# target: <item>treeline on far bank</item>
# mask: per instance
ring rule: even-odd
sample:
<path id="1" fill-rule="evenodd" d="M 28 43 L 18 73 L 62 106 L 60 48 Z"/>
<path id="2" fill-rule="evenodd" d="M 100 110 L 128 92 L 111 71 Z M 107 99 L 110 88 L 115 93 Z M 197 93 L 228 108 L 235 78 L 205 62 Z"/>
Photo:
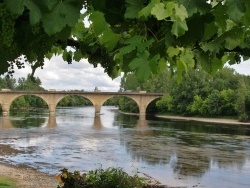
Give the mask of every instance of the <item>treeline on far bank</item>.
<path id="1" fill-rule="evenodd" d="M 24 91 L 44 91 L 46 90 L 42 87 L 42 83 L 41 80 L 37 77 L 32 78 L 29 74 L 26 78 L 22 77 L 17 80 L 13 78 L 8 77 L 8 76 L 4 77 L 0 77 L 0 90 L 3 89 L 19 90 Z M 11 111 L 21 109 L 27 109 L 48 108 L 47 104 L 40 98 L 36 96 L 30 95 L 24 95 L 26 96 L 21 96 L 14 100 L 11 106 Z M 86 98 L 79 96 L 75 95 L 73 96 L 68 96 L 64 98 L 59 102 L 57 106 L 60 107 L 85 106 L 89 106 L 93 104 Z M 117 104 L 117 100 L 116 98 L 112 98 L 105 103 L 105 105 L 113 105 Z M 85 91 L 83 90 L 71 90 L 74 91 Z M 0 110 L 2 110 L 1 107 Z"/>
<path id="2" fill-rule="evenodd" d="M 154 109 L 155 113 L 172 114 L 186 116 L 222 117 L 230 117 L 237 118 L 241 121 L 250 121 L 250 76 L 243 75 L 236 73 L 233 69 L 225 67 L 220 71 L 212 75 L 205 72 L 199 69 L 196 70 L 192 69 L 183 75 L 182 80 L 179 84 L 176 75 L 172 76 L 171 72 L 167 70 L 158 75 L 154 75 L 144 83 L 138 83 L 134 74 L 129 74 L 121 79 L 121 90 L 128 91 L 144 90 L 148 92 L 157 92 L 166 93 L 161 99 L 157 101 Z M 125 111 L 137 112 L 139 108 L 135 108 L 132 101 L 124 98 L 119 104 L 121 109 Z"/>

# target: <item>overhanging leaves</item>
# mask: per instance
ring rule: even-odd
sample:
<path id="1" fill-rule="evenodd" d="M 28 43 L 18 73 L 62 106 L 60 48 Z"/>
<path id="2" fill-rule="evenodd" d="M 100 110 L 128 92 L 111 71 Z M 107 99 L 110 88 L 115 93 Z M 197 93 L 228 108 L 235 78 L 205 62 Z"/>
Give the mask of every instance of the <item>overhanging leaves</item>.
<path id="1" fill-rule="evenodd" d="M 94 11 L 94 13 L 93 11 L 89 18 L 91 20 L 94 31 L 96 35 L 99 35 L 103 33 L 108 27 L 108 25 L 106 21 L 105 20 L 103 13 L 102 13 L 98 11 Z"/>
<path id="2" fill-rule="evenodd" d="M 79 10 L 75 7 L 65 2 L 59 2 L 53 9 L 51 13 L 46 13 L 42 20 L 43 22 L 44 29 L 48 35 L 52 35 L 56 33 L 61 31 L 67 25 L 71 27 L 73 27 L 76 23 L 79 17 Z"/>

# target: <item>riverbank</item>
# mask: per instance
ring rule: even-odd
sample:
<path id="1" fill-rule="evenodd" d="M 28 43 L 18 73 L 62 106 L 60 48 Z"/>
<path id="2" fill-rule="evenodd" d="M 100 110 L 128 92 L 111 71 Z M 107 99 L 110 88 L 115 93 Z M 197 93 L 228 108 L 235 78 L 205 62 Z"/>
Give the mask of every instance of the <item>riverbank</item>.
<path id="1" fill-rule="evenodd" d="M 186 117 L 180 116 L 164 115 L 155 115 L 155 117 L 167 119 L 175 121 L 186 121 L 201 122 L 208 123 L 219 124 L 236 125 L 246 125 L 250 126 L 250 122 L 239 122 L 239 121 L 235 119 L 231 119 L 215 118 L 211 118 L 195 117 Z"/>
<path id="2" fill-rule="evenodd" d="M 154 115 L 154 116 L 159 118 L 168 119 L 174 121 L 179 121 L 202 122 L 207 123 L 220 124 L 237 125 L 249 125 L 250 127 L 250 122 L 240 122 L 236 119 L 217 118 L 213 118 L 199 117 L 188 117 L 173 115 Z M 118 110 L 118 112 L 123 114 L 130 115 L 136 115 L 138 116 L 140 114 L 134 113 L 124 112 L 120 110 Z"/>
<path id="3" fill-rule="evenodd" d="M 57 180 L 56 180 L 55 176 L 54 176 L 39 172 L 34 169 L 28 167 L 22 166 L 15 166 L 7 164 L 1 163 L 0 164 L 0 177 L 7 177 L 16 181 L 17 183 L 17 188 L 56 188 L 58 184 Z"/>

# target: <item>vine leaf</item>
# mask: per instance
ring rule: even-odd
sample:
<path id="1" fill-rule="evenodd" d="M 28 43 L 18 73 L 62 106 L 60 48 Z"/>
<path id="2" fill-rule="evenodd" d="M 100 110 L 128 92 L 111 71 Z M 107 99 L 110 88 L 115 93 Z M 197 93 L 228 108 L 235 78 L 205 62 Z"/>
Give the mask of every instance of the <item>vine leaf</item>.
<path id="1" fill-rule="evenodd" d="M 33 1 L 29 1 L 27 4 L 27 6 L 30 11 L 30 15 L 29 17 L 31 25 L 33 25 L 37 23 L 41 20 L 42 16 L 42 13 L 39 6 Z"/>
<path id="2" fill-rule="evenodd" d="M 145 6 L 143 6 L 144 0 L 126 0 L 127 6 L 127 7 L 124 17 L 127 18 L 133 19 L 138 17 L 138 14 L 141 9 Z"/>
<path id="3" fill-rule="evenodd" d="M 121 47 L 119 51 L 120 55 L 124 55 L 127 54 L 131 52 L 137 48 L 140 48 L 138 47 L 143 46 L 142 43 L 142 42 L 144 38 L 143 36 L 136 35 L 128 39 L 123 43 L 128 45 L 125 45 L 127 46 Z"/>
<path id="4" fill-rule="evenodd" d="M 133 70 L 135 70 L 135 73 L 138 79 L 138 81 L 142 82 L 148 79 L 151 73 L 151 68 L 150 70 L 149 62 L 145 59 L 143 57 L 139 57 L 134 59 L 133 59 L 129 65 L 129 67 Z"/>
<path id="5" fill-rule="evenodd" d="M 184 32 L 188 30 L 188 28 L 186 22 L 187 21 L 184 21 L 176 20 L 173 25 L 171 31 L 171 33 L 178 37 L 186 33 Z"/>
<path id="6" fill-rule="evenodd" d="M 6 0 L 3 2 L 5 2 L 8 8 L 11 12 L 15 14 L 20 15 L 22 14 L 24 10 L 24 6 L 27 4 L 28 0 Z"/>
<path id="7" fill-rule="evenodd" d="M 79 62 L 83 57 L 82 53 L 80 52 L 75 52 L 73 58 L 75 61 Z"/>
<path id="8" fill-rule="evenodd" d="M 151 11 L 154 6 L 158 3 L 160 3 L 160 0 L 152 0 L 149 4 L 140 11 L 139 10 L 138 16 L 140 17 L 144 16 L 146 19 L 151 13 Z"/>
<path id="9" fill-rule="evenodd" d="M 92 22 L 92 24 L 94 31 L 96 35 L 101 35 L 108 27 L 108 25 L 106 21 L 105 20 L 104 14 L 98 11 L 94 11 L 90 16 L 89 18 Z"/>
<path id="10" fill-rule="evenodd" d="M 114 33 L 110 30 L 105 30 L 107 31 L 104 31 L 102 36 L 101 39 L 101 43 L 106 47 L 108 51 L 112 51 L 115 47 L 120 38 L 120 35 Z"/>
<path id="11" fill-rule="evenodd" d="M 52 35 L 56 33 L 61 31 L 67 25 L 71 27 L 73 27 L 76 23 L 78 21 L 79 15 L 78 9 L 70 4 L 66 2 L 60 2 L 53 8 L 52 12 L 45 14 L 42 20 L 45 32 L 49 35 Z"/>
<path id="12" fill-rule="evenodd" d="M 168 14 L 170 13 L 165 9 L 165 5 L 162 3 L 157 3 L 152 9 L 151 14 L 157 16 L 155 17 L 159 20 L 163 20 L 171 15 L 172 14 Z"/>

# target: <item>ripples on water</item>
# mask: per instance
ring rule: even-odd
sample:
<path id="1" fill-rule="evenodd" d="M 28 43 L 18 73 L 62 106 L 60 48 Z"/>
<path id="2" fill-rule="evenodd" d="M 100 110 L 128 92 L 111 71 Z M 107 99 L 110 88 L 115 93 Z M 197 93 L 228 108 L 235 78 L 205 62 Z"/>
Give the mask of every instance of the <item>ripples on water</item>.
<path id="1" fill-rule="evenodd" d="M 203 123 L 193 123 L 187 122 L 171 121 L 160 119 L 148 118 L 148 120 L 140 121 L 137 116 L 131 116 L 120 114 L 112 107 L 102 107 L 102 115 L 99 117 L 94 117 L 94 107 L 86 107 L 82 108 L 65 108 L 57 109 L 57 117 L 49 117 L 48 112 L 30 113 L 26 113 L 0 118 L 0 144 L 8 144 L 15 148 L 26 152 L 10 156 L 1 156 L 0 159 L 16 164 L 25 164 L 36 168 L 41 171 L 53 174 L 58 173 L 60 169 L 65 167 L 70 169 L 71 171 L 76 170 L 88 171 L 100 167 L 106 168 L 112 166 L 117 166 L 122 167 L 127 171 L 131 173 L 136 170 L 147 174 L 159 180 L 164 184 L 172 186 L 221 187 L 250 187 L 250 127 L 240 126 L 214 125 Z"/>

